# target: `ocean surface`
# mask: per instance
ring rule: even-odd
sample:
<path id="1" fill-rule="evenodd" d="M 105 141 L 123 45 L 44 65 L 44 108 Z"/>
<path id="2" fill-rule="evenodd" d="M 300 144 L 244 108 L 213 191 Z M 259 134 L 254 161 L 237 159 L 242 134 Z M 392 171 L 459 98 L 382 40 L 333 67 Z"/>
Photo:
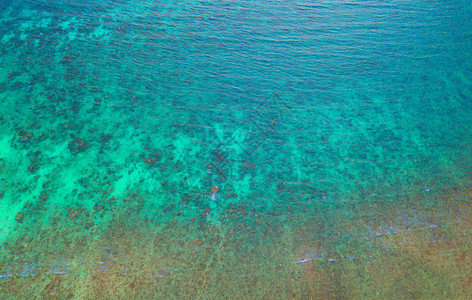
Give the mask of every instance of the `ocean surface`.
<path id="1" fill-rule="evenodd" d="M 242 1 L 6 0 L 0 2 L 0 299 L 173 299 L 471 299 L 472 289 L 472 2 L 464 0 L 402 1 L 398 0 Z"/>

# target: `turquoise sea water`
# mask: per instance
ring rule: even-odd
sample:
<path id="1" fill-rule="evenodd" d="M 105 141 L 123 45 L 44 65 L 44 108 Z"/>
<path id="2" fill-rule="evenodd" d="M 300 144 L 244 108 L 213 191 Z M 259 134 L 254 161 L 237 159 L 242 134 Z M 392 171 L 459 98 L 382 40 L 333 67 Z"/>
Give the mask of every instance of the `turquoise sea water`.
<path id="1" fill-rule="evenodd" d="M 2 296 L 25 298 L 40 295 L 62 298 L 127 297 L 243 298 L 383 298 L 465 297 L 470 294 L 470 204 L 472 177 L 472 5 L 467 1 L 163 1 L 29 1 L 3 1 L 0 6 L 0 283 Z M 440 242 L 438 254 L 426 263 L 419 258 Z M 401 274 L 392 279 L 378 282 L 374 273 Z"/>

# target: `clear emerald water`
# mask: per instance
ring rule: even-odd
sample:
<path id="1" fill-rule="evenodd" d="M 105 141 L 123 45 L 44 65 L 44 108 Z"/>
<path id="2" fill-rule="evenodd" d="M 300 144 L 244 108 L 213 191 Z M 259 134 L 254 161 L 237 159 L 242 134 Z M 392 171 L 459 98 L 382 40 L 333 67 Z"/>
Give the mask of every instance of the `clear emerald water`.
<path id="1" fill-rule="evenodd" d="M 472 256 L 470 235 L 472 226 L 472 4 L 467 1 L 204 1 L 11 1 L 0 2 L 0 297 L 5 298 L 47 297 L 88 299 L 97 298 L 334 298 L 468 298 L 472 293 Z"/>

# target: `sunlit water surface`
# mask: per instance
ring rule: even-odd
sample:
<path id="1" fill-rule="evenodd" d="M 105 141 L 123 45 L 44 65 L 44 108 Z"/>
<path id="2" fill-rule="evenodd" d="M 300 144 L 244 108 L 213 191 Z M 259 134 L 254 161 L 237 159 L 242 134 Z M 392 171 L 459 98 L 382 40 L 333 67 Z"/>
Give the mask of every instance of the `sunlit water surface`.
<path id="1" fill-rule="evenodd" d="M 469 1 L 212 1 L 93 1 L 89 0 L 21 1 L 1 1 L 0 7 L 0 297 L 21 298 L 174 298 L 208 299 L 223 298 L 379 298 L 467 298 L 472 295 L 472 205 L 472 6 Z"/>

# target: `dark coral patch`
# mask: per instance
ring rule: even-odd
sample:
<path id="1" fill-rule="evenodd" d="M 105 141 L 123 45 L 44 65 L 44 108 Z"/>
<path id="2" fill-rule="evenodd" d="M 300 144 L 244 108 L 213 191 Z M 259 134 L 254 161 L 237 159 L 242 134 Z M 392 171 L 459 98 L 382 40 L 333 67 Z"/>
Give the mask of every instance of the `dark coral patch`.
<path id="1" fill-rule="evenodd" d="M 76 138 L 72 141 L 70 141 L 68 146 L 70 151 L 76 153 L 83 152 L 88 148 L 88 144 L 83 140 L 79 138 Z"/>

